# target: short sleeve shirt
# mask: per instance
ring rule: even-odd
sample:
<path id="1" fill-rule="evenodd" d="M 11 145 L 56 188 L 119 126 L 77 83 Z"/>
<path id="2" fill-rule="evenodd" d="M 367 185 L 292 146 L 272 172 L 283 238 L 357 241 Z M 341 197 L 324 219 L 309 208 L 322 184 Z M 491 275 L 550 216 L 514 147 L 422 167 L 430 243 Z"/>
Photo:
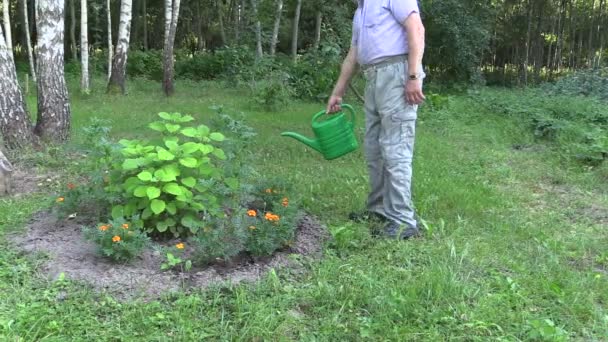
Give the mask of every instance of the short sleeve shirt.
<path id="1" fill-rule="evenodd" d="M 351 44 L 357 47 L 358 51 L 357 60 L 359 64 L 363 65 L 375 63 L 391 56 L 406 54 L 410 51 L 407 40 L 407 33 L 404 24 L 406 19 L 414 12 L 420 12 L 417 0 L 359 0 L 359 4 L 353 19 L 353 23 Z"/>

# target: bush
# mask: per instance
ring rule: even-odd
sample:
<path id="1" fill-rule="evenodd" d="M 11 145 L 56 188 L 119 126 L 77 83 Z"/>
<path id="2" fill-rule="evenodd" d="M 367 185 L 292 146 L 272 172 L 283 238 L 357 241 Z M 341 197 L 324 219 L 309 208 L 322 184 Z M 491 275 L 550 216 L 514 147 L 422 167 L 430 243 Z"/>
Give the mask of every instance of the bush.
<path id="1" fill-rule="evenodd" d="M 141 51 L 139 50 L 131 50 L 128 55 L 127 74 L 132 77 L 143 77 L 151 80 L 160 81 L 163 79 L 163 72 L 162 51 L 158 50 Z"/>
<path id="2" fill-rule="evenodd" d="M 547 84 L 543 85 L 543 89 L 549 93 L 556 95 L 587 96 L 595 97 L 605 101 L 608 100 L 608 69 L 598 69 L 594 70 L 585 70 L 577 71 L 567 76 L 562 77 L 554 84 Z"/>
<path id="3" fill-rule="evenodd" d="M 140 254 L 150 241 L 146 234 L 134 228 L 126 221 L 119 219 L 105 224 L 101 224 L 97 227 L 84 227 L 83 232 L 85 239 L 94 242 L 97 246 L 98 252 L 106 257 L 118 262 L 126 262 L 131 260 L 136 256 Z"/>

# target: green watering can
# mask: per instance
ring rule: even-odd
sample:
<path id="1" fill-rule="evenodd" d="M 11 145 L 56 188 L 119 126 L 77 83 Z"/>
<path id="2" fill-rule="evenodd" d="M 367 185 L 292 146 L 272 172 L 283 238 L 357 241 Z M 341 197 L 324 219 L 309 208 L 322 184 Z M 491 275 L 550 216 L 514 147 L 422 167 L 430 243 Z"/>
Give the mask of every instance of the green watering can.
<path id="1" fill-rule="evenodd" d="M 358 145 L 354 132 L 355 112 L 351 106 L 346 104 L 341 104 L 342 109 L 346 108 L 350 115 L 350 121 L 347 116 L 343 111 L 333 114 L 326 114 L 325 110 L 319 112 L 312 117 L 312 129 L 316 139 L 311 139 L 293 132 L 284 132 L 280 135 L 294 138 L 321 153 L 326 160 L 336 159 L 357 149 Z"/>

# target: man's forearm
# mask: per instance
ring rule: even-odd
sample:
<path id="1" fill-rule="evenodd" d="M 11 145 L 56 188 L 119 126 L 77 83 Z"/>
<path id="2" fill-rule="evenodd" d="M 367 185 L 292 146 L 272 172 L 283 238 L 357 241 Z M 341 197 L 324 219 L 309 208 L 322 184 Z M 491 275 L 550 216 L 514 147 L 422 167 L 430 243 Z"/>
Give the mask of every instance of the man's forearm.
<path id="1" fill-rule="evenodd" d="M 354 74 L 357 67 L 356 56 L 356 48 L 351 48 L 344 61 L 342 64 L 341 69 L 340 75 L 332 93 L 332 95 L 341 97 L 344 95 L 349 82 Z"/>
<path id="2" fill-rule="evenodd" d="M 413 14 L 406 22 L 407 33 L 408 37 L 409 49 L 408 63 L 409 67 L 409 74 L 412 75 L 422 73 L 422 61 L 424 53 L 425 43 L 425 30 L 418 14 Z"/>

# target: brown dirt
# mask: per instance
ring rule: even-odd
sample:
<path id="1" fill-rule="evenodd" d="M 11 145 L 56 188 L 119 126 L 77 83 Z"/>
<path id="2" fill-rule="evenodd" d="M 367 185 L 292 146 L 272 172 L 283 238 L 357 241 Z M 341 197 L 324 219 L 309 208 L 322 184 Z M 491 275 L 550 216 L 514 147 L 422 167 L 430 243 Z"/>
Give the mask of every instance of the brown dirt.
<path id="1" fill-rule="evenodd" d="M 43 175 L 42 176 L 36 175 L 31 172 L 27 172 L 21 169 L 17 168 L 12 174 L 12 180 L 11 191 L 10 195 L 18 198 L 27 195 L 31 194 L 38 191 L 38 189 L 46 183 L 50 183 L 52 179 L 47 179 L 47 177 Z"/>
<path id="2" fill-rule="evenodd" d="M 83 239 L 81 232 L 82 222 L 76 220 L 58 221 L 51 212 L 39 212 L 31 221 L 25 233 L 9 237 L 16 246 L 30 254 L 41 253 L 49 256 L 40 269 L 48 278 L 55 279 L 62 273 L 69 279 L 86 283 L 96 290 L 107 292 L 119 298 L 135 298 L 152 299 L 171 292 L 188 291 L 204 288 L 214 284 L 237 284 L 241 282 L 252 282 L 258 280 L 272 268 L 276 269 L 284 267 L 297 268 L 297 264 L 290 260 L 290 255 L 294 254 L 317 259 L 322 256 L 323 241 L 328 237 L 326 230 L 315 218 L 305 215 L 299 220 L 294 245 L 287 250 L 280 251 L 267 258 L 254 259 L 244 255 L 227 264 L 218 263 L 204 268 L 193 268 L 190 272 L 168 271 L 161 271 L 160 266 L 163 260 L 159 252 L 153 248 L 145 251 L 140 257 L 128 264 L 116 264 L 98 255 L 94 245 Z"/>

